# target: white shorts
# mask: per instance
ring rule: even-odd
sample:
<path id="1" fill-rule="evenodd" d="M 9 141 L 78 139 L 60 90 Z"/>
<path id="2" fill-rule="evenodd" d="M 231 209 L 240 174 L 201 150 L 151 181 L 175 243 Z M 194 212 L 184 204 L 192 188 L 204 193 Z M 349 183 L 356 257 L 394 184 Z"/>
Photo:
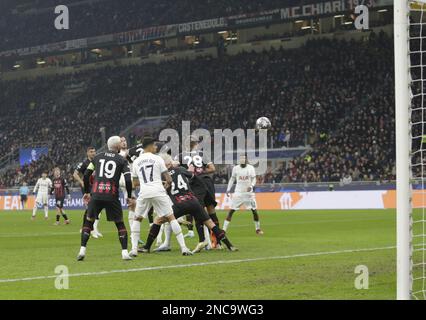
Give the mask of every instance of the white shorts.
<path id="1" fill-rule="evenodd" d="M 244 206 L 248 210 L 253 210 L 257 209 L 257 205 L 255 197 L 255 193 L 234 193 L 232 200 L 231 209 L 234 210 L 239 210 L 241 206 Z"/>
<path id="2" fill-rule="evenodd" d="M 165 217 L 173 214 L 172 203 L 168 195 L 163 195 L 151 198 L 138 198 L 135 211 L 135 218 L 141 217 L 146 219 L 151 208 L 153 207 L 156 214 L 160 217 Z"/>
<path id="3" fill-rule="evenodd" d="M 37 204 L 47 205 L 48 203 L 48 194 L 39 194 L 41 193 L 37 194 L 36 201 Z"/>

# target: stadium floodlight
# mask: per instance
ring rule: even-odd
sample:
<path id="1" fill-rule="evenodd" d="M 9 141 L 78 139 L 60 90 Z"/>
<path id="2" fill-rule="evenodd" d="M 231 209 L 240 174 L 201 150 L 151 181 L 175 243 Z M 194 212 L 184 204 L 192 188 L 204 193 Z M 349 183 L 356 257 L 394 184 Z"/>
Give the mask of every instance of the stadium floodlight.
<path id="1" fill-rule="evenodd" d="M 397 183 L 397 298 L 401 300 L 416 299 L 426 299 L 426 190 L 425 186 L 426 176 L 426 84 L 425 78 L 426 66 L 426 10 L 426 1 L 394 0 L 394 39 L 395 61 L 395 89 L 396 157 Z"/>

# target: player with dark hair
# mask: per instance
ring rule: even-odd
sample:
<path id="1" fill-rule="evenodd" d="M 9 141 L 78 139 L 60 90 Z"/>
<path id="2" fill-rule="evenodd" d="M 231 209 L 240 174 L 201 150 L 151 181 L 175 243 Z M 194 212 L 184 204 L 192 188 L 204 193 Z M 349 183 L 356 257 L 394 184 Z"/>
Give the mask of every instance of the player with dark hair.
<path id="1" fill-rule="evenodd" d="M 214 164 L 210 159 L 206 159 L 203 153 L 197 149 L 199 144 L 199 139 L 190 135 L 190 150 L 182 152 L 176 159 L 182 166 L 192 172 L 199 177 L 199 180 L 195 179 L 191 180 L 191 186 L 201 205 L 206 208 L 208 213 L 215 224 L 219 227 L 219 221 L 215 209 L 217 205 L 216 199 L 214 182 L 211 176 L 216 170 Z M 220 248 L 220 241 L 217 242 L 213 233 L 212 234 L 212 243 L 210 245 L 214 248 L 218 245 Z M 210 242 L 210 235 L 207 233 L 205 238 Z M 201 181 L 203 186 L 194 184 Z"/>
<path id="2" fill-rule="evenodd" d="M 156 140 L 151 137 L 145 137 L 143 140 L 143 147 L 145 151 L 134 163 L 132 172 L 133 180 L 135 186 L 140 186 L 140 192 L 136 203 L 135 217 L 131 227 L 132 235 L 132 247 L 131 256 L 137 256 L 138 252 L 138 244 L 140 237 L 140 231 L 141 221 L 146 218 L 151 208 L 154 207 L 157 216 L 169 222 L 172 229 L 180 246 L 182 254 L 185 256 L 193 254 L 186 246 L 181 227 L 175 217 L 173 212 L 172 203 L 166 191 L 172 182 L 172 179 L 168 170 L 165 165 L 164 161 L 160 156 L 156 155 L 157 149 Z"/>
<path id="3" fill-rule="evenodd" d="M 226 236 L 225 232 L 218 227 L 212 220 L 205 210 L 201 205 L 192 191 L 190 185 L 190 180 L 196 178 L 194 174 L 181 167 L 173 168 L 171 157 L 166 154 L 161 155 L 172 178 L 171 186 L 168 189 L 168 193 L 173 203 L 173 210 L 175 218 L 179 218 L 187 214 L 192 215 L 197 223 L 205 225 L 214 233 L 217 238 L 224 242 L 230 251 L 237 251 L 238 249 L 233 246 Z M 144 252 L 149 252 L 154 240 L 158 235 L 162 224 L 165 220 L 157 216 L 150 230 L 146 244 L 141 251 Z M 198 245 L 193 252 L 194 253 L 201 251 L 206 246 Z M 170 244 L 166 242 L 162 245 L 169 248 Z M 165 250 L 156 250 L 159 251 L 167 251 Z M 166 238 L 170 240 L 170 236 Z"/>
<path id="4" fill-rule="evenodd" d="M 128 250 L 128 235 L 127 230 L 123 221 L 123 213 L 121 204 L 119 198 L 119 181 L 122 174 L 125 176 L 126 188 L 128 199 L 128 204 L 133 206 L 134 202 L 132 198 L 132 181 L 128 163 L 124 158 L 119 155 L 120 147 L 120 137 L 114 136 L 108 139 L 108 151 L 97 155 L 89 165 L 84 175 L 84 195 L 83 199 L 88 203 L 87 218 L 84 222 L 81 237 L 81 246 L 79 254 L 77 258 L 80 261 L 84 259 L 86 254 L 86 248 L 93 226 L 95 220 L 103 209 L 105 209 L 108 221 L 113 221 L 117 227 L 119 239 L 122 250 L 122 260 L 131 260 Z M 90 178 L 95 171 L 95 177 L 92 187 L 90 187 Z"/>
<path id="5" fill-rule="evenodd" d="M 63 208 L 65 199 L 65 191 L 67 194 L 69 200 L 71 197 L 69 187 L 67 181 L 61 176 L 61 172 L 59 168 L 54 168 L 54 174 L 53 185 L 50 193 L 55 195 L 55 202 L 57 210 L 56 219 L 55 225 L 59 225 L 60 216 L 62 215 L 65 221 L 65 224 L 69 224 L 70 222 Z"/>
<path id="6" fill-rule="evenodd" d="M 85 160 L 77 165 L 73 174 L 73 177 L 75 181 L 79 183 L 81 187 L 82 193 L 84 196 L 84 183 L 83 178 L 84 174 L 92 160 L 95 158 L 96 154 L 96 148 L 90 146 L 90 147 L 87 148 L 86 156 L 87 156 Z M 93 239 L 94 238 L 98 238 L 103 236 L 99 231 L 99 218 L 95 220 L 94 227 L 92 234 Z M 87 217 L 87 216 L 87 207 L 83 216 L 83 224 Z M 92 184 L 93 180 L 92 176 L 90 183 Z"/>

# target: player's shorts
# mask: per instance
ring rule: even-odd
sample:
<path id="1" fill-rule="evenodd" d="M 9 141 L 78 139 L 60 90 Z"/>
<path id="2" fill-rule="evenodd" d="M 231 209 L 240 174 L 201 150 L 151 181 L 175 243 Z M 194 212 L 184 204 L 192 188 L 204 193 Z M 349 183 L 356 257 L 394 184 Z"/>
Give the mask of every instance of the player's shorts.
<path id="1" fill-rule="evenodd" d="M 241 206 L 244 206 L 248 210 L 255 210 L 257 209 L 257 205 L 254 193 L 250 193 L 249 192 L 245 193 L 234 193 L 232 200 L 231 209 L 234 210 L 239 210 Z"/>
<path id="2" fill-rule="evenodd" d="M 123 213 L 121 204 L 119 199 L 109 200 L 100 200 L 92 198 L 88 204 L 87 215 L 88 219 L 98 219 L 101 211 L 105 208 L 107 219 L 108 221 L 119 222 L 123 222 Z"/>
<path id="3" fill-rule="evenodd" d="M 41 204 L 46 205 L 48 204 L 48 194 L 39 194 L 41 193 L 37 194 L 36 201 L 37 204 Z"/>
<path id="4" fill-rule="evenodd" d="M 141 198 L 137 199 L 136 207 L 135 212 L 135 218 L 141 217 L 145 219 L 148 218 L 148 214 L 152 208 L 160 218 L 170 216 L 173 212 L 172 203 L 168 195 L 164 194 L 166 195 L 161 195 L 156 197 L 150 198 Z"/>
<path id="5" fill-rule="evenodd" d="M 20 197 L 21 201 L 27 202 L 26 201 L 28 200 L 28 196 L 26 195 L 20 195 Z"/>
<path id="6" fill-rule="evenodd" d="M 205 206 L 212 206 L 217 207 L 216 196 L 215 188 L 213 180 L 209 177 L 204 177 L 206 178 L 202 178 L 202 180 L 204 183 L 207 191 L 205 196 L 204 201 Z"/>
<path id="7" fill-rule="evenodd" d="M 57 208 L 61 209 L 65 206 L 64 205 L 65 198 L 63 197 L 59 198 L 57 198 L 55 199 L 55 203 Z"/>
<path id="8" fill-rule="evenodd" d="M 186 215 L 190 215 L 193 216 L 196 221 L 202 223 L 210 219 L 210 218 L 206 211 L 196 199 L 185 201 L 178 203 L 173 204 L 173 209 L 174 215 L 177 219 Z"/>

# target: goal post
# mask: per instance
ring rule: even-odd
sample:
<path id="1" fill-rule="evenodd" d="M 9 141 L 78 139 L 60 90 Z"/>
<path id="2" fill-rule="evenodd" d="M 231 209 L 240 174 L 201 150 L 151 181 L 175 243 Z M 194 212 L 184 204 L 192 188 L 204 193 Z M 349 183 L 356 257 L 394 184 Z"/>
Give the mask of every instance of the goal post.
<path id="1" fill-rule="evenodd" d="M 410 97 L 409 66 L 409 1 L 405 0 L 394 0 L 394 33 L 395 79 L 395 114 L 396 146 L 396 165 L 397 195 L 396 199 L 397 203 L 397 299 L 402 300 L 408 300 L 411 296 L 411 275 L 410 224 L 411 206 L 410 165 L 411 141 L 410 136 L 409 111 L 411 107 Z"/>
<path id="2" fill-rule="evenodd" d="M 426 0 L 394 0 L 394 42 L 395 64 L 395 116 L 397 192 L 397 299 L 401 300 L 416 299 L 426 299 L 426 152 Z"/>

